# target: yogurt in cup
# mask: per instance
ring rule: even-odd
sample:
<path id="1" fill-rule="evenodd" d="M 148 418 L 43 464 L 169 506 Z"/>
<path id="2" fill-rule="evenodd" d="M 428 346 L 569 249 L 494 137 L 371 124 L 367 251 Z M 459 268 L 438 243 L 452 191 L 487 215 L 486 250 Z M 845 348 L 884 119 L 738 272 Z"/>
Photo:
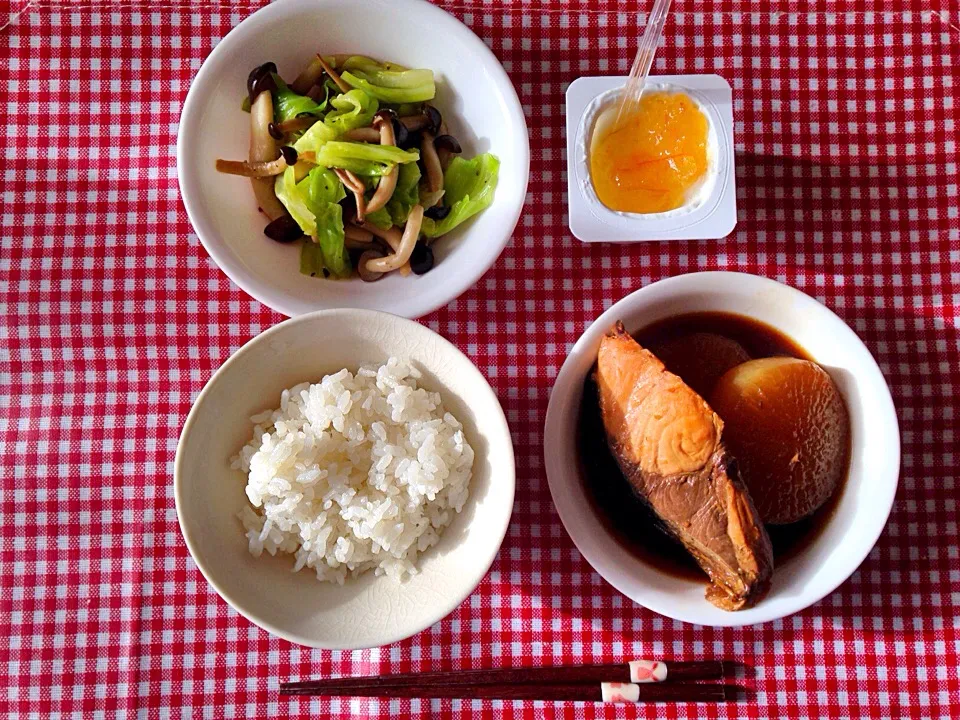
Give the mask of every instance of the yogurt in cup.
<path id="1" fill-rule="evenodd" d="M 674 239 L 714 239 L 723 237 L 735 229 L 736 219 L 732 93 L 729 83 L 717 75 L 683 75 L 649 77 L 644 92 L 681 92 L 690 97 L 707 119 L 707 170 L 691 190 L 682 206 L 663 212 L 638 213 L 613 210 L 602 203 L 594 189 L 590 168 L 590 149 L 594 138 L 611 120 L 627 77 L 588 77 L 578 79 L 569 86 L 566 93 L 568 194 L 569 225 L 574 236 L 585 242 L 626 242 Z"/>

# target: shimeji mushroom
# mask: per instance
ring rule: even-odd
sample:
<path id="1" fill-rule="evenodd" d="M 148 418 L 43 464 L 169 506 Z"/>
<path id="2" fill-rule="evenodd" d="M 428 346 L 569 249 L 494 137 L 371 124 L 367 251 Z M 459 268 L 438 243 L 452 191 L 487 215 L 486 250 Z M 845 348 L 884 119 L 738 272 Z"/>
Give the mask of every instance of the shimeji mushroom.
<path id="1" fill-rule="evenodd" d="M 277 143 L 268 130 L 274 118 L 274 111 L 272 93 L 268 86 L 274 84 L 268 63 L 253 70 L 247 85 L 255 96 L 251 97 L 251 130 L 249 150 L 249 163 L 271 163 L 275 161 L 285 168 L 287 164 L 282 156 L 278 158 L 279 153 Z M 274 220 L 286 214 L 286 211 L 274 194 L 274 181 L 269 177 L 256 176 L 250 178 L 259 208 L 269 219 Z"/>
<path id="2" fill-rule="evenodd" d="M 238 161 L 218 159 L 216 163 L 216 168 L 219 172 L 238 175 L 253 178 L 265 178 L 278 175 L 297 163 L 297 152 L 293 147 L 285 146 L 280 148 L 281 156 L 273 160 L 265 161 Z"/>
<path id="3" fill-rule="evenodd" d="M 426 174 L 428 190 L 432 193 L 437 193 L 443 189 L 443 169 L 437 151 L 435 144 L 435 137 L 431 133 L 424 131 L 422 136 L 421 149 L 421 158 L 423 162 Z"/>
<path id="4" fill-rule="evenodd" d="M 319 53 L 316 58 L 323 70 L 333 81 L 343 93 L 349 92 L 352 89 L 326 61 Z"/>
<path id="5" fill-rule="evenodd" d="M 356 203 L 357 222 L 364 223 L 365 216 L 369 209 L 365 201 L 365 188 L 363 183 L 357 175 L 351 171 L 335 167 L 334 172 L 346 188 L 351 191 L 354 195 Z"/>
<path id="6" fill-rule="evenodd" d="M 367 270 L 384 273 L 396 270 L 407 264 L 419 237 L 424 211 L 422 205 L 415 205 L 411 210 L 407 219 L 398 248 L 394 248 L 394 254 L 381 258 L 374 258 L 366 261 L 365 266 Z"/>
<path id="7" fill-rule="evenodd" d="M 367 212 L 372 213 L 384 207 L 391 198 L 395 190 L 399 173 L 399 165 L 394 165 L 390 171 L 381 177 L 374 195 L 367 204 Z M 395 146 L 395 136 L 393 126 L 393 120 L 395 113 L 388 111 L 380 111 L 375 115 L 373 123 L 380 133 L 380 145 L 385 146 Z"/>

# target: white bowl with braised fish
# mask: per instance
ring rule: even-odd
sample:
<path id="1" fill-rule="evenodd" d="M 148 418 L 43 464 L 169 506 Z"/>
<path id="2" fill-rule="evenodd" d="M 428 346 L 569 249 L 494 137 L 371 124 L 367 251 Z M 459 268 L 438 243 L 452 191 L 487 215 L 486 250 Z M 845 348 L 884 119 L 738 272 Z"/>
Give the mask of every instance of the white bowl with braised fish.
<path id="1" fill-rule="evenodd" d="M 177 514 L 191 556 L 214 589 L 243 616 L 280 637 L 308 646 L 341 649 L 379 646 L 403 639 L 437 622 L 463 601 L 482 579 L 497 554 L 512 513 L 515 475 L 511 435 L 496 396 L 474 365 L 450 343 L 416 322 L 374 311 L 343 309 L 306 314 L 273 327 L 244 345 L 216 372 L 196 400 L 182 431 L 175 462 L 174 480 Z"/>
<path id="2" fill-rule="evenodd" d="M 881 535 L 893 503 L 899 474 L 899 431 L 892 399 L 880 369 L 857 335 L 831 311 L 802 292 L 765 278 L 738 273 L 712 272 L 672 277 L 636 291 L 606 310 L 578 340 L 563 366 L 551 394 L 545 428 L 545 461 L 552 497 L 566 529 L 587 560 L 612 585 L 638 603 L 674 619 L 709 626 L 741 626 L 782 618 L 820 601 L 854 573 Z"/>
<path id="3" fill-rule="evenodd" d="M 440 9 L 419 0 L 367 4 L 343 0 L 288 0 L 261 8 L 230 32 L 208 57 L 192 85 L 184 105 L 178 139 L 178 174 L 186 211 L 204 247 L 225 273 L 252 296 L 288 316 L 334 306 L 378 309 L 414 318 L 445 304 L 469 288 L 492 265 L 511 236 L 524 204 L 529 167 L 529 145 L 523 112 L 513 86 L 493 54 L 468 28 Z"/>

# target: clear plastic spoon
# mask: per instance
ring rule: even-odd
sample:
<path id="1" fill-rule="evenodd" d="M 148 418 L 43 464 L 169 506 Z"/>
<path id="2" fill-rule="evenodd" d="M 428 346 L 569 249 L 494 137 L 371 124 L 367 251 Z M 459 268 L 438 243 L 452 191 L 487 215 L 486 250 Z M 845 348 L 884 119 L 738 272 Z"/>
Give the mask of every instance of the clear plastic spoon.
<path id="1" fill-rule="evenodd" d="M 654 5 L 649 17 L 626 85 L 622 97 L 616 120 L 617 126 L 636 111 L 642 94 L 646 79 L 649 74 L 662 34 L 665 23 L 668 16 L 672 0 L 654 0 Z"/>

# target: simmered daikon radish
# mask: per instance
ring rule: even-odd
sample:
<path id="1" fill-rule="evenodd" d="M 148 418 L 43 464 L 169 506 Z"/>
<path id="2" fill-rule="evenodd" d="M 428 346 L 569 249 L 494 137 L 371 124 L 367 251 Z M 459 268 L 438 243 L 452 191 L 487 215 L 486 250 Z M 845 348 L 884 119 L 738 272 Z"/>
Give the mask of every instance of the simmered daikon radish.
<path id="1" fill-rule="evenodd" d="M 792 523 L 812 514 L 830 498 L 846 472 L 850 427 L 844 401 L 828 373 L 815 363 L 794 358 L 774 357 L 746 362 L 730 370 L 719 380 L 710 398 L 711 407 L 725 422 L 724 438 L 739 464 L 741 475 L 764 522 L 771 524 Z"/>

